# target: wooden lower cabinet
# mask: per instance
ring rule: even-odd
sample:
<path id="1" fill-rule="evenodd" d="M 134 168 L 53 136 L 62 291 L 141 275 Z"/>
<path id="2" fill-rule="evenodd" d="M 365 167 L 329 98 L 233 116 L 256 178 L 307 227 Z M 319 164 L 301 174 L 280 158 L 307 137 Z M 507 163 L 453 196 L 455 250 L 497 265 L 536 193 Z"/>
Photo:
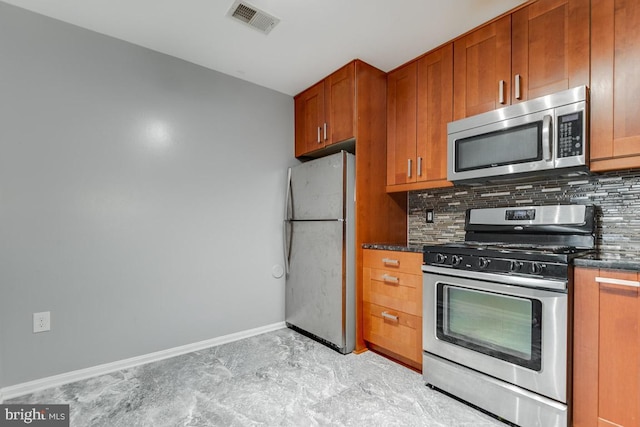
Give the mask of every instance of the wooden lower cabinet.
<path id="1" fill-rule="evenodd" d="M 365 249 L 363 256 L 363 336 L 369 348 L 380 352 L 416 369 L 421 370 L 422 364 L 422 254 L 420 253 Z"/>
<path id="2" fill-rule="evenodd" d="M 635 272 L 576 268 L 575 273 L 574 308 L 573 405 L 573 427 L 636 427 L 640 426 L 640 290 L 638 286 L 639 274 Z"/>

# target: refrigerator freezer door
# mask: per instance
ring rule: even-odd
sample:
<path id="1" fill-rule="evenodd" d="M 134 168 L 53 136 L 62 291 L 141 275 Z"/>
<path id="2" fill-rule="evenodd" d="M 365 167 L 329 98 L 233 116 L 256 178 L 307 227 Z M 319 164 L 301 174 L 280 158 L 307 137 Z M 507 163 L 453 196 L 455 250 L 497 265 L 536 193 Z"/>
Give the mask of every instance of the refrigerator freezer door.
<path id="1" fill-rule="evenodd" d="M 332 344 L 339 349 L 345 349 L 345 325 L 347 313 L 345 304 L 346 292 L 346 278 L 343 274 L 344 252 L 343 248 L 344 222 L 339 220 L 333 221 L 303 221 L 291 222 L 291 255 L 289 275 L 286 284 L 286 308 L 285 319 L 288 324 L 303 330 Z"/>
<path id="2" fill-rule="evenodd" d="M 307 162 L 291 168 L 291 184 L 289 198 L 290 205 L 287 210 L 288 219 L 297 220 L 340 219 L 344 218 L 345 173 L 347 153 L 341 152 L 326 157 Z"/>

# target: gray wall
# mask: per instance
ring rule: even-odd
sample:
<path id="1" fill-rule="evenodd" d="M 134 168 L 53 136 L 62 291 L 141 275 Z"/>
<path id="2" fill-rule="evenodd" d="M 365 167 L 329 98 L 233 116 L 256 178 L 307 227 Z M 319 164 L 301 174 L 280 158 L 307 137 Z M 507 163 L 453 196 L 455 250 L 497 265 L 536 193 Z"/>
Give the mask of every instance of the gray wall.
<path id="1" fill-rule="evenodd" d="M 286 166 L 293 164 L 293 99 L 281 94 L 180 60 L 0 3 L 0 387 L 14 384 L 280 322 L 284 319 L 284 281 L 271 276 L 272 265 L 281 263 L 281 220 Z M 32 312 L 51 311 L 52 332 L 32 334 Z"/>

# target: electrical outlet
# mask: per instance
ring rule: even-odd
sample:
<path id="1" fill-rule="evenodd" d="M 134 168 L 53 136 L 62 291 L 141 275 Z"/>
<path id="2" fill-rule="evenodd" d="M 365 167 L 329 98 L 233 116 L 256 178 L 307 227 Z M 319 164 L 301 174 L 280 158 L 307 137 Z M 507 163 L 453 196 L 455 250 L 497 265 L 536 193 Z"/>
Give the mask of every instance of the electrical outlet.
<path id="1" fill-rule="evenodd" d="M 427 209 L 426 212 L 426 222 L 429 223 L 433 223 L 434 221 L 434 210 L 432 209 Z"/>
<path id="2" fill-rule="evenodd" d="M 50 320 L 50 312 L 46 312 L 34 313 L 33 316 L 33 332 L 36 333 L 49 331 L 51 329 Z"/>

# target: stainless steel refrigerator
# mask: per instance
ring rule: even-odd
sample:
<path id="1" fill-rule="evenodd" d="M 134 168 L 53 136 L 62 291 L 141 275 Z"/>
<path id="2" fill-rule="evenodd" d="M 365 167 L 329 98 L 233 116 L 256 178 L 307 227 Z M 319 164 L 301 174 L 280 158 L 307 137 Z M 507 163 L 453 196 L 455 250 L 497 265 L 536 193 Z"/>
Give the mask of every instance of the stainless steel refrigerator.
<path id="1" fill-rule="evenodd" d="M 332 155 L 303 163 L 288 170 L 284 227 L 284 241 L 286 276 L 285 319 L 287 326 L 319 341 L 344 354 L 352 352 L 355 345 L 355 230 L 354 218 L 355 198 L 355 156 L 343 151 Z"/>

